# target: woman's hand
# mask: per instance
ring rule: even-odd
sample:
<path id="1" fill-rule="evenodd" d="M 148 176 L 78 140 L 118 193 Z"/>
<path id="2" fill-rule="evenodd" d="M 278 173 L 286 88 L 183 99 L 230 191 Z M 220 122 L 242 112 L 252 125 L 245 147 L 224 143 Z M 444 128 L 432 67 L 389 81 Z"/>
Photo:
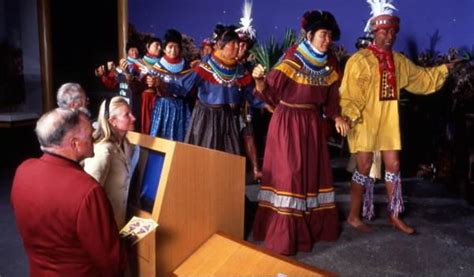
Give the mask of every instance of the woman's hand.
<path id="1" fill-rule="evenodd" d="M 103 77 L 101 76 L 105 75 L 105 67 L 106 66 L 103 65 L 99 66 L 99 67 L 95 69 L 95 75 L 98 77 Z"/>
<path id="2" fill-rule="evenodd" d="M 126 59 L 124 58 L 122 58 L 119 63 L 119 68 L 123 70 L 123 71 L 127 71 L 128 69 L 128 64 Z"/>
<path id="3" fill-rule="evenodd" d="M 266 70 L 264 66 L 260 64 L 259 64 L 255 66 L 252 72 L 252 77 L 254 78 L 255 82 L 255 87 L 258 92 L 262 92 L 265 88 L 265 76 Z"/>
<path id="4" fill-rule="evenodd" d="M 256 80 L 263 80 L 265 77 L 265 67 L 263 65 L 259 64 L 257 64 L 254 68 L 252 72 L 252 77 Z"/>
<path id="5" fill-rule="evenodd" d="M 346 119 L 340 116 L 336 118 L 335 119 L 335 126 L 336 130 L 341 136 L 345 137 L 347 134 L 350 128 L 350 126 Z"/>
<path id="6" fill-rule="evenodd" d="M 265 102 L 264 107 L 268 112 L 273 113 L 274 113 L 274 109 L 275 109 L 274 107 L 266 103 Z"/>
<path id="7" fill-rule="evenodd" d="M 146 78 L 146 83 L 148 87 L 156 87 L 157 85 L 157 81 L 158 79 L 153 76 L 147 75 Z"/>

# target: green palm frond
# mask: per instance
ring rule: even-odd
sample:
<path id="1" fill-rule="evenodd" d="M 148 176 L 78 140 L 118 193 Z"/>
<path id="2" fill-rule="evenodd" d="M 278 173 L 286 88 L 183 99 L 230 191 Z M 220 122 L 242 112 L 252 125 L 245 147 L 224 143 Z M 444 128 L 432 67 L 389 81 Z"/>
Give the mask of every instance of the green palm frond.
<path id="1" fill-rule="evenodd" d="M 290 48 L 290 47 L 296 43 L 298 38 L 295 31 L 293 29 L 289 29 L 289 28 L 285 30 L 285 33 L 283 43 L 283 48 L 286 49 Z"/>
<path id="2" fill-rule="evenodd" d="M 297 41 L 297 37 L 295 31 L 291 29 L 286 29 L 282 43 L 278 43 L 275 37 L 271 37 L 267 43 L 261 44 L 257 44 L 251 49 L 251 53 L 255 56 L 256 62 L 263 65 L 265 68 L 270 69 L 277 64 L 279 60 L 283 55 L 287 49 L 293 45 Z"/>

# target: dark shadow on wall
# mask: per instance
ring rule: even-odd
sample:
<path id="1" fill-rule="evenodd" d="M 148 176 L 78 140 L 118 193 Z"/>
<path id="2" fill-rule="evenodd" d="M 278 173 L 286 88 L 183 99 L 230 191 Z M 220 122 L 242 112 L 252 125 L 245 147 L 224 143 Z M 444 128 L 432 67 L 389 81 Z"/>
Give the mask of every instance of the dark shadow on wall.
<path id="1" fill-rule="evenodd" d="M 23 71 L 23 60 L 22 49 L 15 47 L 6 41 L 0 41 L 0 111 L 4 110 L 8 112 L 16 111 L 16 108 L 25 101 L 25 85 Z"/>
<path id="2" fill-rule="evenodd" d="M 78 1 L 65 1 L 55 0 L 51 2 L 51 27 L 53 50 L 53 69 L 54 89 L 56 90 L 62 84 L 66 82 L 76 82 L 81 84 L 88 93 L 102 89 L 101 85 L 98 81 L 94 74 L 94 69 L 108 61 L 116 61 L 118 57 L 117 1 L 112 0 L 94 1 L 90 0 Z"/>

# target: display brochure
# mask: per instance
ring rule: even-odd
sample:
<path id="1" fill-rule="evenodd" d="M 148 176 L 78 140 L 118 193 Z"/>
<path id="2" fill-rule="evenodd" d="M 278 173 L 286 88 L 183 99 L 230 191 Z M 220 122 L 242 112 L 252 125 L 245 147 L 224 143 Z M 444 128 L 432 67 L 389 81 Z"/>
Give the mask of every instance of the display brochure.
<path id="1" fill-rule="evenodd" d="M 120 232 L 120 236 L 125 239 L 130 240 L 131 244 L 135 244 L 146 236 L 155 229 L 159 224 L 152 219 L 147 219 L 134 216 L 122 229 Z"/>

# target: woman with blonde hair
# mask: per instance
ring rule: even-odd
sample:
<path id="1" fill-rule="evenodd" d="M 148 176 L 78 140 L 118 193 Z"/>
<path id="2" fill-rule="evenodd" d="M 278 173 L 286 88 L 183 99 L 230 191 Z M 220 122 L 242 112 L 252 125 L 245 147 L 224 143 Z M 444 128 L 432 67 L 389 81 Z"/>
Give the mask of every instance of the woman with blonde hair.
<path id="1" fill-rule="evenodd" d="M 93 134 L 94 144 L 94 157 L 86 159 L 84 166 L 85 171 L 95 178 L 104 188 L 114 211 L 114 216 L 119 230 L 125 225 L 128 196 L 130 181 L 132 175 L 133 161 L 135 156 L 139 152 L 129 142 L 126 137 L 127 132 L 134 130 L 135 117 L 132 113 L 128 103 L 123 97 L 114 97 L 103 101 L 100 107 L 98 119 L 98 127 Z"/>

